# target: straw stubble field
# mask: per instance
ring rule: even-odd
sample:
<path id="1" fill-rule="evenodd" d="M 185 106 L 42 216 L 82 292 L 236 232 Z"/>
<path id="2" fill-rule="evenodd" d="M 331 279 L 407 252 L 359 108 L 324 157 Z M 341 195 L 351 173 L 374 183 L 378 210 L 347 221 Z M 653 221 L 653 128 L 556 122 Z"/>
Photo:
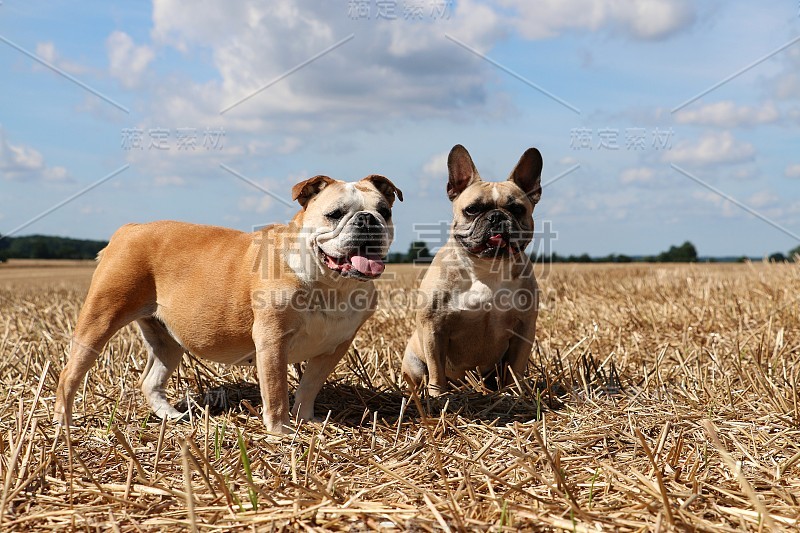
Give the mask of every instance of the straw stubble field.
<path id="1" fill-rule="evenodd" d="M 395 297 L 369 321 L 319 397 L 317 413 L 331 412 L 325 423 L 303 424 L 291 438 L 279 439 L 266 435 L 259 417 L 253 370 L 202 364 L 187 357 L 170 384 L 170 397 L 199 404 L 189 424 L 163 424 L 150 417 L 135 384 L 144 361 L 142 345 L 132 327 L 113 337 L 76 401 L 77 427 L 70 429 L 71 460 L 66 437 L 51 424 L 54 390 L 92 266 L 44 270 L 30 267 L 25 276 L 7 266 L 0 268 L 0 379 L 0 468 L 2 529 L 116 529 L 121 531 L 198 529 L 411 530 L 744 531 L 796 529 L 800 518 L 800 425 L 798 386 L 800 374 L 800 269 L 792 265 L 746 265 L 556 266 L 539 276 L 542 293 L 537 341 L 527 378 L 511 390 L 496 392 L 470 386 L 440 399 L 409 400 L 398 373 L 403 347 L 412 326 L 412 312 Z M 397 266 L 380 290 L 413 289 L 420 271 Z"/>

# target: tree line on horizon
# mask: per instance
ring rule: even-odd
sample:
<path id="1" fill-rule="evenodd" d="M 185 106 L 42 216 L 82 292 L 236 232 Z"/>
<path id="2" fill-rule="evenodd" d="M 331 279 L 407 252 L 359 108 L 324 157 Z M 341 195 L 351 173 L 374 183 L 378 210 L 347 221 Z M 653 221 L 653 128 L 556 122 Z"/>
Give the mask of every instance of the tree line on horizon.
<path id="1" fill-rule="evenodd" d="M 69 259 L 73 260 L 88 259 L 94 259 L 99 251 L 107 245 L 108 241 L 89 240 L 40 235 L 32 235 L 20 237 L 8 237 L 0 236 L 0 263 L 9 259 Z"/>
<path id="2" fill-rule="evenodd" d="M 531 258 L 534 262 L 541 261 L 556 263 L 622 263 L 643 262 L 652 263 L 718 261 L 714 258 L 700 258 L 696 248 L 689 240 L 678 246 L 672 246 L 667 250 L 655 255 L 639 256 L 633 256 L 613 253 L 605 256 L 593 257 L 586 253 L 579 255 L 561 255 L 554 252 L 549 256 L 541 257 L 532 254 Z M 432 256 L 427 245 L 424 241 L 415 241 L 410 244 L 408 253 L 396 252 L 390 253 L 387 258 L 388 262 L 395 263 L 429 262 Z M 800 245 L 785 254 L 779 252 L 773 253 L 767 258 L 771 262 L 800 262 Z M 741 262 L 753 259 L 746 256 L 742 256 L 734 260 Z"/>
<path id="3" fill-rule="evenodd" d="M 40 235 L 18 237 L 8 237 L 0 236 L 0 263 L 10 259 L 94 259 L 99 251 L 107 245 L 108 241 L 89 240 Z M 706 259 L 699 258 L 696 248 L 691 242 L 687 241 L 678 246 L 672 246 L 667 250 L 653 256 L 631 256 L 623 254 L 611 254 L 599 257 L 592 257 L 585 253 L 580 255 L 561 255 L 554 252 L 548 257 L 530 257 L 535 261 L 548 261 L 554 263 L 584 263 L 681 262 L 716 261 L 712 258 Z M 414 241 L 410 244 L 408 252 L 390 252 L 387 257 L 387 263 L 397 263 L 428 262 L 433 257 L 425 241 Z M 770 262 L 800 262 L 800 245 L 785 253 L 776 252 L 767 257 Z M 742 256 L 738 261 L 744 261 L 751 258 Z"/>

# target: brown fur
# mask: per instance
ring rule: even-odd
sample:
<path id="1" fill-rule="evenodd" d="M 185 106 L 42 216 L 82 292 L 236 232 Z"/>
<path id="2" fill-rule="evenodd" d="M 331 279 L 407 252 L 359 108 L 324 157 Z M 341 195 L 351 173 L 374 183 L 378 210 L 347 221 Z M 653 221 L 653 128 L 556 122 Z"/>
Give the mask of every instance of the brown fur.
<path id="1" fill-rule="evenodd" d="M 519 254 L 502 257 L 480 257 L 469 251 L 455 237 L 456 231 L 476 231 L 476 218 L 464 212 L 470 206 L 480 204 L 486 212 L 501 210 L 514 201 L 526 209 L 514 218 L 521 233 L 533 231 L 532 211 L 541 193 L 540 181 L 541 157 L 535 149 L 527 150 L 506 182 L 483 182 L 466 149 L 457 144 L 448 157 L 449 178 L 447 192 L 453 202 L 454 224 L 450 238 L 436 255 L 421 284 L 415 330 L 408 342 L 403 361 L 403 374 L 411 386 L 418 387 L 426 380 L 430 395 L 440 395 L 448 389 L 448 382 L 462 379 L 467 371 L 476 371 L 484 376 L 499 367 L 500 384 L 513 384 L 513 374 L 520 378 L 525 372 L 534 337 L 538 310 L 538 289 L 530 261 L 523 251 Z M 511 297 L 531 295 L 530 306 L 503 305 L 504 295 Z"/>
<path id="2" fill-rule="evenodd" d="M 347 301 L 347 296 L 356 289 L 375 291 L 372 282 L 346 279 L 320 265 L 313 250 L 309 256 L 313 273 L 290 263 L 291 251 L 303 246 L 302 229 L 321 227 L 326 207 L 348 191 L 345 183 L 319 176 L 297 185 L 292 194 L 303 206 L 288 225 L 271 225 L 258 232 L 246 233 L 224 228 L 167 221 L 122 226 L 112 237 L 107 247 L 98 256 L 99 262 L 75 329 L 69 359 L 60 377 L 56 397 L 56 420 L 70 425 L 73 401 L 80 384 L 111 336 L 122 327 L 136 320 L 148 350 L 148 362 L 139 382 L 148 401 L 158 415 L 173 418 L 180 415 L 166 400 L 163 387 L 185 352 L 224 364 L 256 364 L 264 407 L 264 421 L 271 432 L 286 432 L 289 420 L 287 364 L 307 360 L 308 364 L 295 397 L 294 414 L 307 420 L 313 416 L 313 402 L 324 381 L 347 350 L 357 330 L 374 311 L 374 306 L 346 313 L 296 309 L 275 304 L 274 298 L 286 300 L 299 291 L 323 287 L 335 301 Z M 381 200 L 393 202 L 371 185 L 372 176 L 361 181 L 361 207 L 371 209 Z"/>

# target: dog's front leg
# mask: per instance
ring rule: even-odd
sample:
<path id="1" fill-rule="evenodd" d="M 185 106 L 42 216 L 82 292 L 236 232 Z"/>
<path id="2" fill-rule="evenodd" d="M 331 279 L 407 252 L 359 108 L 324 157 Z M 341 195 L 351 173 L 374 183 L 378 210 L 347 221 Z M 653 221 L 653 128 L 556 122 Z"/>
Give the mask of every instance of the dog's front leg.
<path id="1" fill-rule="evenodd" d="M 446 350 L 448 336 L 444 328 L 436 328 L 433 323 L 426 323 L 420 329 L 421 333 L 420 340 L 428 373 L 428 393 L 432 396 L 438 396 L 443 394 L 447 391 L 448 385 L 445 366 Z"/>
<path id="2" fill-rule="evenodd" d="M 256 367 L 262 400 L 263 420 L 269 432 L 277 434 L 285 434 L 290 432 L 289 422 L 288 375 L 288 357 L 286 351 L 286 335 L 281 327 L 268 317 L 257 317 L 254 326 L 253 338 L 256 349 Z"/>
<path id="3" fill-rule="evenodd" d="M 292 414 L 300 419 L 309 421 L 314 419 L 314 405 L 315 399 L 329 375 L 347 352 L 352 342 L 352 338 L 340 344 L 332 353 L 309 359 L 295 394 L 295 399 Z"/>

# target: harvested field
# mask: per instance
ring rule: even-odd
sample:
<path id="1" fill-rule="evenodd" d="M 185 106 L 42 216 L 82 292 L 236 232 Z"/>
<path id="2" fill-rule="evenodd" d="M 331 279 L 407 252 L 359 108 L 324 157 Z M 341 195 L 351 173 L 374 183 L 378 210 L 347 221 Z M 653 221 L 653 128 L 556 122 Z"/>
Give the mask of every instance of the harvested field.
<path id="1" fill-rule="evenodd" d="M 111 340 L 78 395 L 69 442 L 51 423 L 56 382 L 91 272 L 91 265 L 59 268 L 0 266 L 0 484 L 1 529 L 234 530 L 273 529 L 326 530 L 414 530 L 723 531 L 797 530 L 800 526 L 800 272 L 796 265 L 739 264 L 735 265 L 558 265 L 539 275 L 542 295 L 536 350 L 532 353 L 528 377 L 511 390 L 497 392 L 469 387 L 440 399 L 409 400 L 399 374 L 401 354 L 413 323 L 411 310 L 394 297 L 368 322 L 318 398 L 317 414 L 331 410 L 325 423 L 302 424 L 293 436 L 280 439 L 264 433 L 253 370 L 196 363 L 187 356 L 170 384 L 169 397 L 197 404 L 191 423 L 165 425 L 151 417 L 135 384 L 144 362 L 143 347 L 133 327 L 126 328 Z M 393 278 L 379 283 L 385 293 L 416 286 L 419 270 L 394 266 Z"/>

